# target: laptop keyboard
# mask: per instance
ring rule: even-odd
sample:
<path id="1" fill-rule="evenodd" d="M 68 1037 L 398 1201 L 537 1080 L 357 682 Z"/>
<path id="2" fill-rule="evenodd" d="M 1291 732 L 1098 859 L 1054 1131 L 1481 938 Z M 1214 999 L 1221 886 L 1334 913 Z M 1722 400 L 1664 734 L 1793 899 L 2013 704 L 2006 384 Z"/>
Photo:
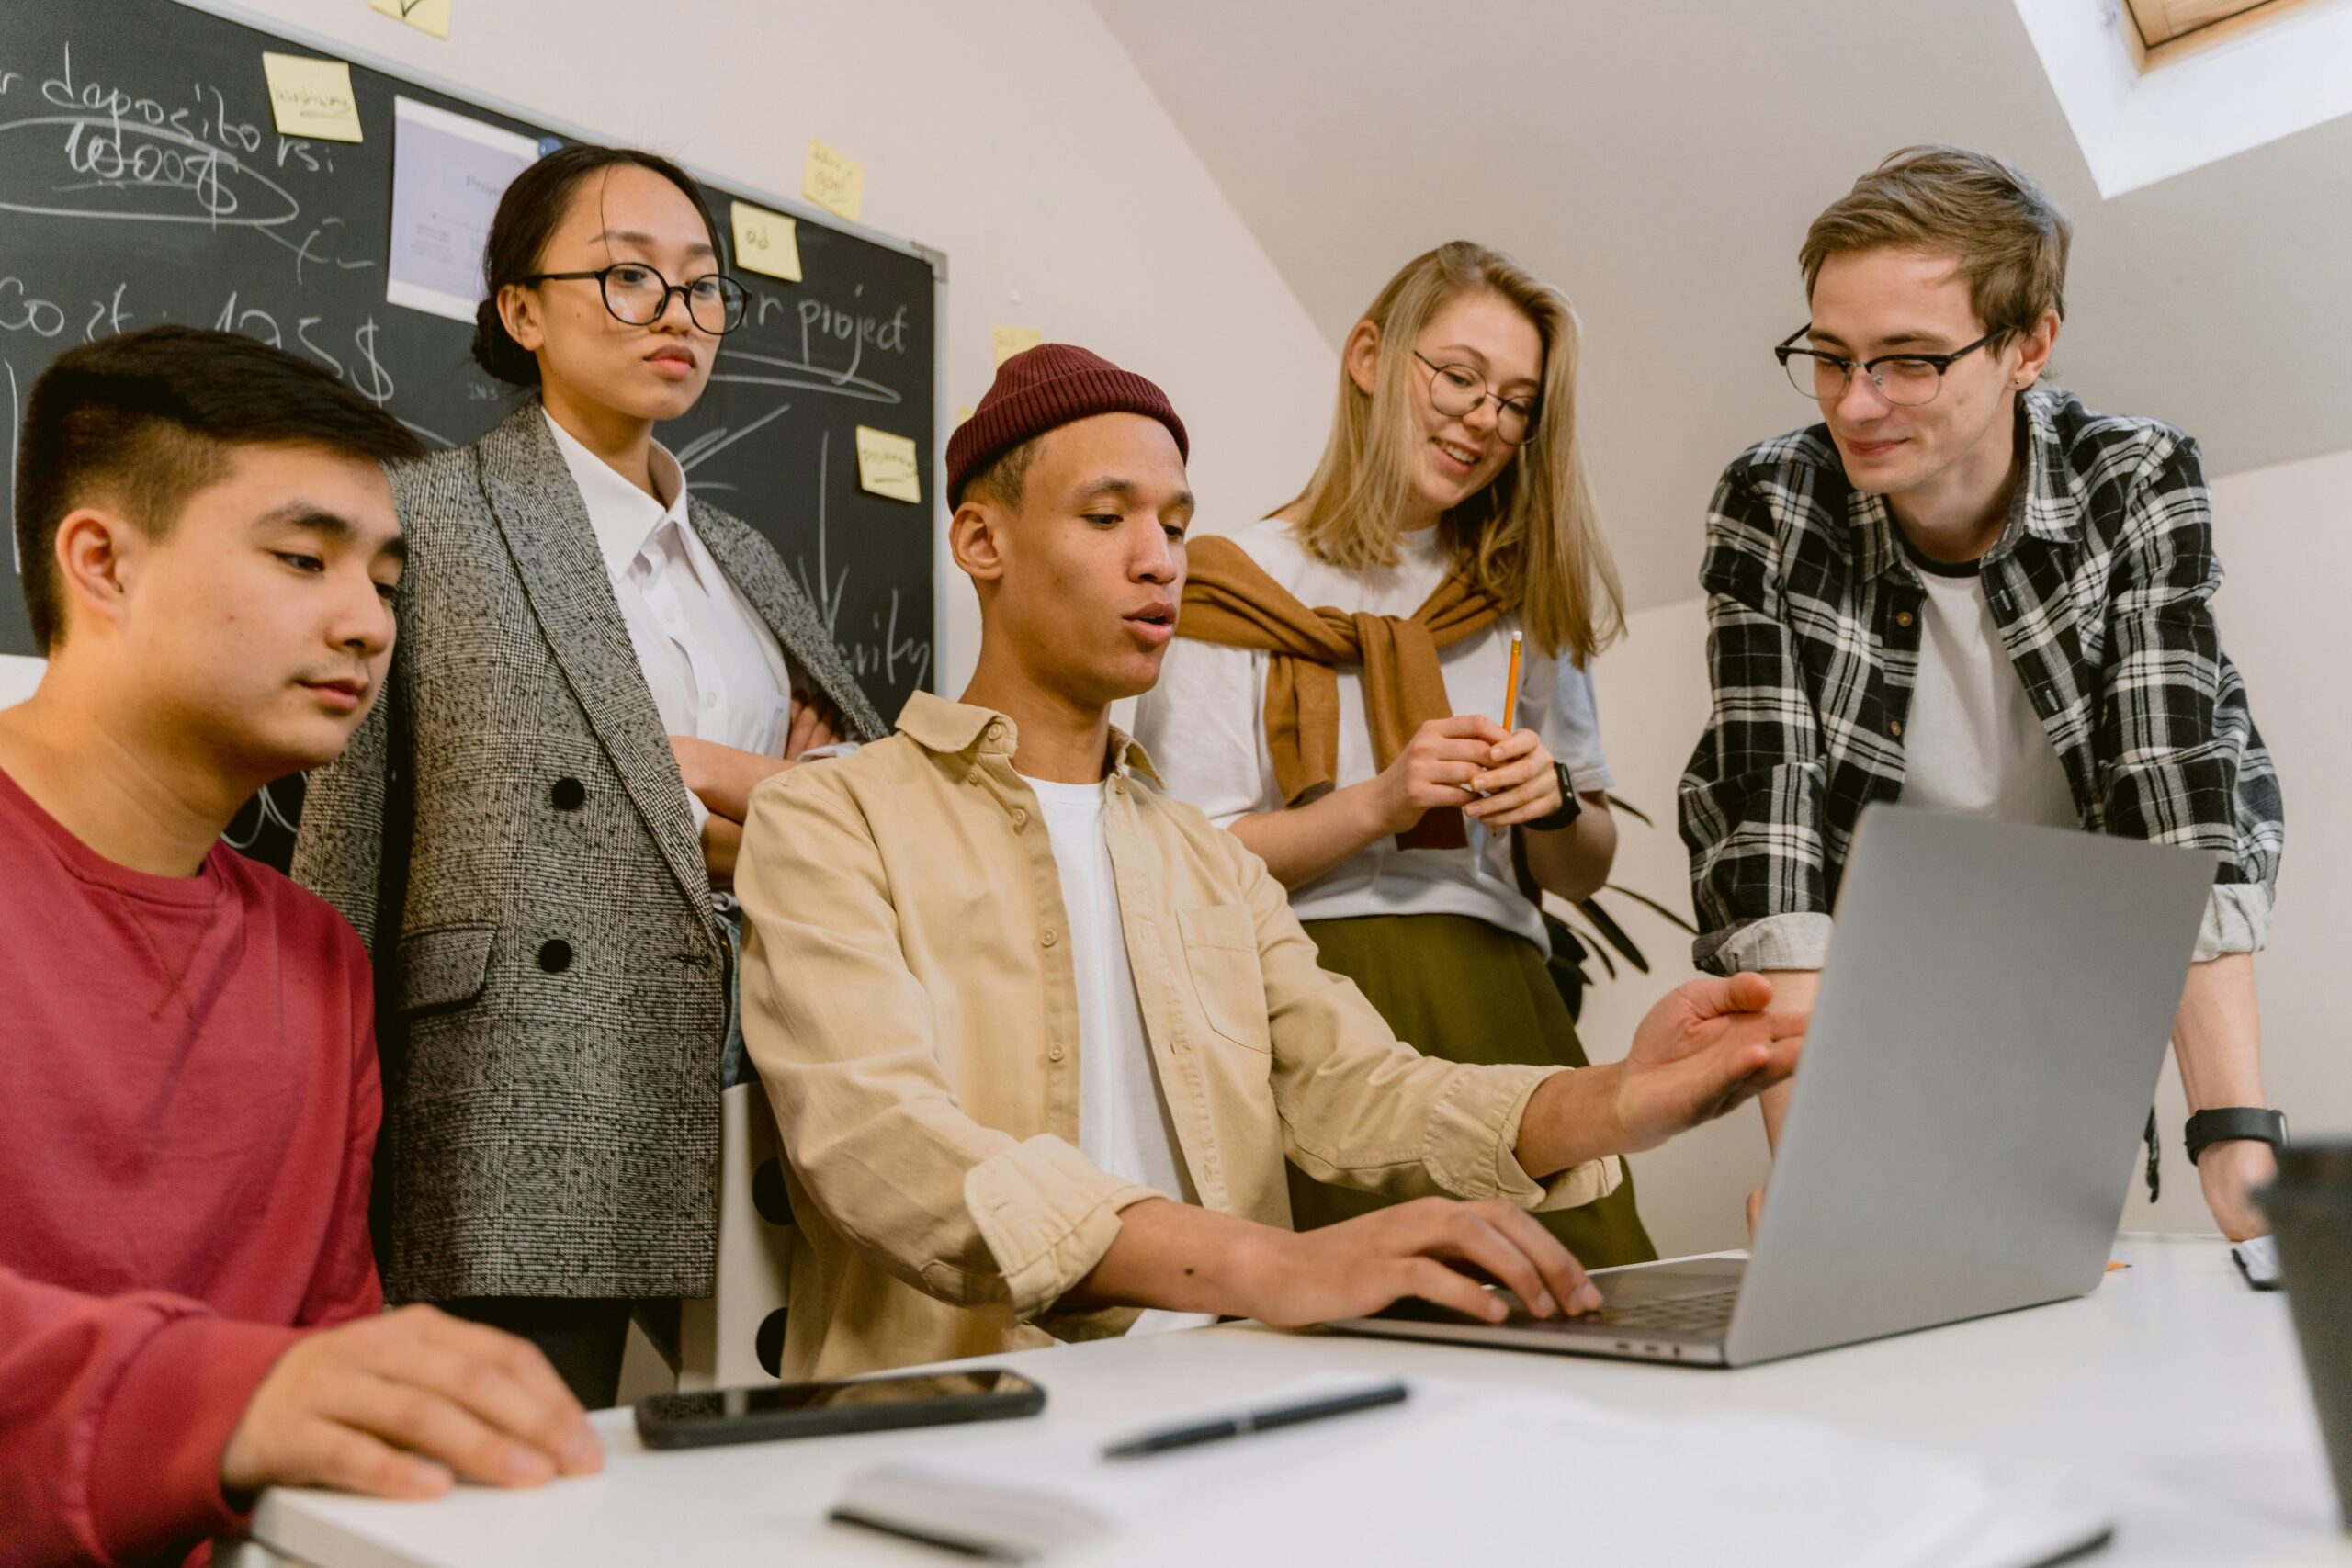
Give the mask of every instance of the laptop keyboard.
<path id="1" fill-rule="evenodd" d="M 1621 1307 L 1605 1307 L 1599 1314 L 1577 1321 L 1613 1327 L 1659 1329 L 1702 1333 L 1727 1328 L 1738 1292 L 1734 1288 L 1635 1303 Z"/>

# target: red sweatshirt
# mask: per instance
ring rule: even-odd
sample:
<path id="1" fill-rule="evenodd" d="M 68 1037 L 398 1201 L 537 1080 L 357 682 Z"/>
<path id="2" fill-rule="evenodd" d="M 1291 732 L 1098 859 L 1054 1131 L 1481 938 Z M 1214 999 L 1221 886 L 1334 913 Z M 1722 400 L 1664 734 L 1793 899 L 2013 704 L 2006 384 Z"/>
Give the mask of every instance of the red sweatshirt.
<path id="1" fill-rule="evenodd" d="M 85 847 L 0 771 L 0 1565 L 167 1561 L 241 1520 L 218 1474 L 222 1452 L 257 1384 L 302 1328 L 372 1314 L 382 1307 L 367 1224 L 373 1146 L 380 1113 L 368 954 L 331 907 L 281 875 L 217 845 L 194 878 L 150 875 L 112 863 Z"/>

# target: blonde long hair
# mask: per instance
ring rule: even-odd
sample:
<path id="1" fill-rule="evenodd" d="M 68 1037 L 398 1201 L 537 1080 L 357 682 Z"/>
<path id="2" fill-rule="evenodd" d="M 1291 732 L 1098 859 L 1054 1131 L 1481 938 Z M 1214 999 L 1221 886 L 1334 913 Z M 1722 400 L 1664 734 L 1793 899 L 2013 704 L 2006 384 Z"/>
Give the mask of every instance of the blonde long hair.
<path id="1" fill-rule="evenodd" d="M 1576 422 L 1576 378 L 1580 344 L 1578 320 L 1566 297 L 1498 252 L 1457 240 L 1417 257 L 1391 279 L 1363 316 L 1377 329 L 1382 350 L 1374 390 L 1367 395 L 1341 366 L 1338 403 L 1325 453 L 1303 492 L 1284 505 L 1305 547 L 1329 564 L 1357 570 L 1396 564 L 1397 523 L 1408 503 L 1409 461 L 1421 438 L 1413 411 L 1415 361 L 1409 350 L 1430 319 L 1462 293 L 1487 291 L 1514 305 L 1537 327 L 1544 350 L 1535 433 L 1487 487 L 1444 514 L 1438 526 L 1440 547 L 1480 585 L 1519 611 L 1528 634 L 1545 653 L 1571 652 L 1579 665 L 1623 632 L 1623 592 L 1589 489 Z"/>

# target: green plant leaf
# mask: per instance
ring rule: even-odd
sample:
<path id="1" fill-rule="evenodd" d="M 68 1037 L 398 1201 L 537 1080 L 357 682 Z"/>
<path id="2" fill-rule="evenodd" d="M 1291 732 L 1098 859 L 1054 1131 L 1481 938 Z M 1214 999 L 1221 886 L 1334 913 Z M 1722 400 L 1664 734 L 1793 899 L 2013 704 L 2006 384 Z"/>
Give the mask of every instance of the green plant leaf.
<path id="1" fill-rule="evenodd" d="M 1617 969 L 1603 941 L 1597 939 L 1589 941 L 1579 940 L 1578 944 L 1584 954 L 1596 958 L 1600 962 L 1608 978 L 1616 978 Z M 1573 930 L 1568 928 L 1563 922 L 1563 930 Z M 1581 911 L 1583 905 L 1575 906 Z"/>
<path id="2" fill-rule="evenodd" d="M 1655 828 L 1656 824 L 1652 818 L 1630 802 L 1612 793 L 1607 793 L 1605 798 L 1613 809 L 1623 811 L 1646 826 Z"/>
<path id="3" fill-rule="evenodd" d="M 1652 898 L 1631 888 L 1610 882 L 1605 890 L 1622 894 L 1641 903 L 1669 922 L 1694 936 L 1699 934 L 1696 927 L 1674 911 Z"/>
<path id="4" fill-rule="evenodd" d="M 1645 974 L 1649 972 L 1648 963 L 1639 948 L 1611 916 L 1592 897 L 1579 901 L 1577 907 L 1593 925 L 1609 945 L 1614 947 L 1634 969 Z"/>

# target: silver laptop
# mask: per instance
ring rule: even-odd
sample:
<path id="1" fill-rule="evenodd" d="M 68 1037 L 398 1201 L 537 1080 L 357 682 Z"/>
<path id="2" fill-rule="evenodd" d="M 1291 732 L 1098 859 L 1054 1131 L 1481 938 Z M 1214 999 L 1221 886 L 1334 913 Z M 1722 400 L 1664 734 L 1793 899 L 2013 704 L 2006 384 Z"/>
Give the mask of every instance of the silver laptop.
<path id="1" fill-rule="evenodd" d="M 1724 1366 L 1744 1365 L 2077 1296 L 2092 1291 L 2105 1271 L 2216 863 L 2214 854 L 2084 833 L 1880 806 L 1864 812 L 1837 906 L 1837 934 L 1814 1012 L 1758 1232 L 1747 1259 L 1695 1258 L 1600 1274 L 1607 1309 L 1580 1321 L 1513 1317 L 1492 1325 L 1421 1302 L 1329 1325 L 1345 1331 L 1558 1352 Z"/>

